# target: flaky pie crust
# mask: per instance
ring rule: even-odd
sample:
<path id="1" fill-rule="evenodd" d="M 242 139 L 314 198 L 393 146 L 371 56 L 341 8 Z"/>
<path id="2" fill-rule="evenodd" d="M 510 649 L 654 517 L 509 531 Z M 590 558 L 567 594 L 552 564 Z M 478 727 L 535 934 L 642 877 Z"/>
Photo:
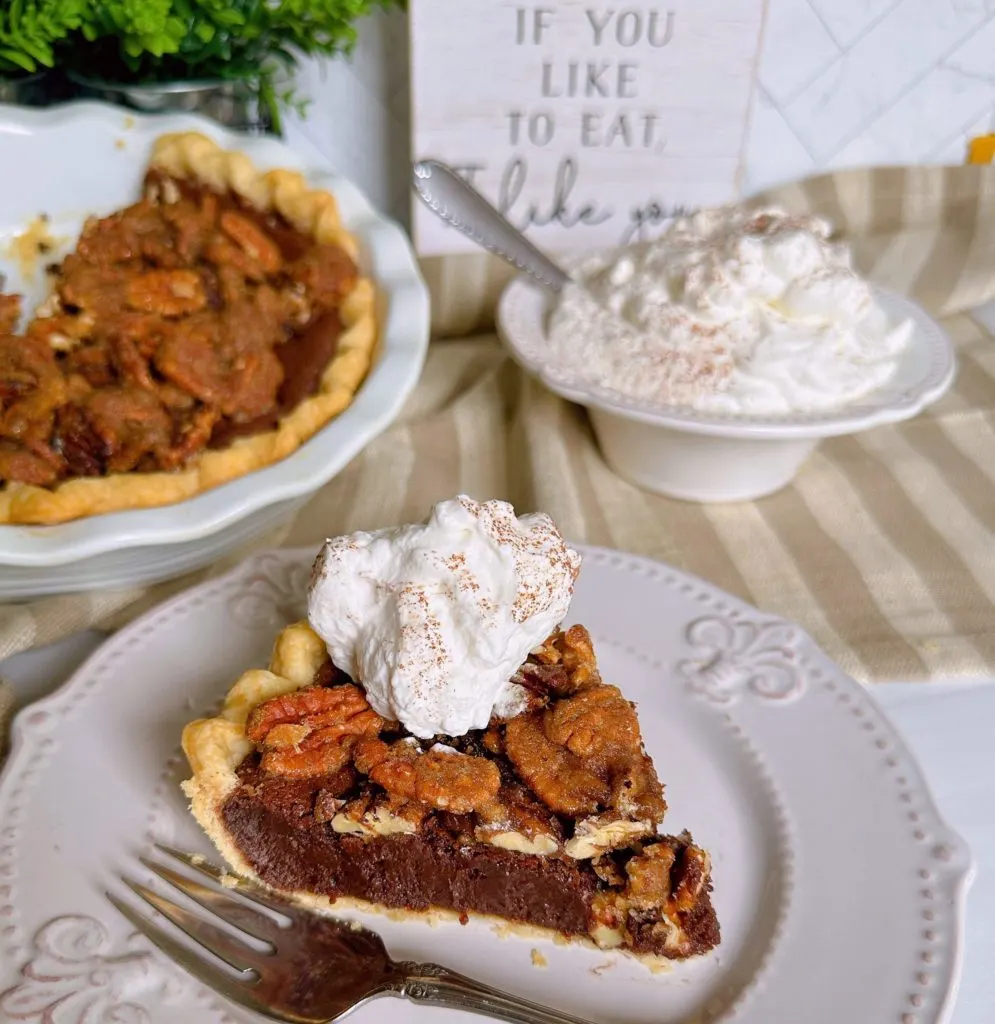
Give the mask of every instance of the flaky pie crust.
<path id="1" fill-rule="evenodd" d="M 190 722 L 182 732 L 182 747 L 193 773 L 191 778 L 181 784 L 189 800 L 194 817 L 234 870 L 263 884 L 230 836 L 221 818 L 221 807 L 239 784 L 235 769 L 255 747 L 246 735 L 246 722 L 252 709 L 266 701 L 309 685 L 327 657 L 324 643 L 306 622 L 298 622 L 283 629 L 275 642 L 268 670 L 249 670 L 240 677 L 229 691 L 217 716 Z"/>
<path id="2" fill-rule="evenodd" d="M 368 278 L 360 277 L 339 308 L 343 327 L 335 354 L 323 372 L 318 393 L 303 400 L 281 419 L 275 429 L 235 440 L 226 448 L 199 452 L 182 472 L 132 472 L 68 480 L 51 489 L 13 482 L 0 489 L 0 524 L 48 525 L 120 510 L 157 507 L 182 501 L 285 458 L 348 407 L 371 365 L 377 338 L 374 285 Z M 193 178 L 218 192 L 233 191 L 261 210 L 278 212 L 299 230 L 323 244 L 337 244 L 355 258 L 359 250 L 356 241 L 342 225 L 336 201 L 329 192 L 310 188 L 302 174 L 282 169 L 259 171 L 243 153 L 225 150 L 200 132 L 167 133 L 155 141 L 148 167 L 178 178 Z"/>

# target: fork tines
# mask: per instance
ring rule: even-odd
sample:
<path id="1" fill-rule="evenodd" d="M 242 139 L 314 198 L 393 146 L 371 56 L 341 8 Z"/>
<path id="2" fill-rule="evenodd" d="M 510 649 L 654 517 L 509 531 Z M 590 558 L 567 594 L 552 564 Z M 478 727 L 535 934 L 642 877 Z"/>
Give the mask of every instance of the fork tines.
<path id="1" fill-rule="evenodd" d="M 133 892 L 198 944 L 230 967 L 235 974 L 215 966 L 128 904 L 108 891 L 107 897 L 128 920 L 158 948 L 208 986 L 236 1001 L 261 1013 L 266 1010 L 252 998 L 251 987 L 265 961 L 275 950 L 274 942 L 282 927 L 270 916 L 252 908 L 226 890 L 230 889 L 261 907 L 291 918 L 293 912 L 287 905 L 269 896 L 262 888 L 227 874 L 223 869 L 199 856 L 157 844 L 157 850 L 223 887 L 219 889 L 208 886 L 168 866 L 144 857 L 139 858 L 146 867 L 216 917 L 234 927 L 247 941 L 208 921 L 143 884 L 127 878 L 122 879 Z"/>

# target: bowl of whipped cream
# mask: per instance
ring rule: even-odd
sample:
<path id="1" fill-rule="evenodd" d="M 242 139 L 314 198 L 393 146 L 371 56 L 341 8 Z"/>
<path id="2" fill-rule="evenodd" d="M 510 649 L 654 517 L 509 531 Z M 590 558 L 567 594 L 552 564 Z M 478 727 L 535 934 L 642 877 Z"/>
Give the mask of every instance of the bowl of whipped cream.
<path id="1" fill-rule="evenodd" d="M 767 207 L 734 206 L 703 210 L 675 219 L 658 240 L 575 256 L 567 265 L 573 280 L 555 295 L 520 276 L 503 293 L 498 308 L 498 331 L 516 361 L 558 395 L 587 407 L 605 460 L 621 476 L 643 488 L 680 499 L 708 502 L 753 500 L 788 485 L 821 438 L 851 433 L 913 417 L 948 390 L 957 369 L 952 344 L 943 329 L 911 300 L 867 282 L 853 267 L 849 247 L 835 239 L 829 221 Z"/>

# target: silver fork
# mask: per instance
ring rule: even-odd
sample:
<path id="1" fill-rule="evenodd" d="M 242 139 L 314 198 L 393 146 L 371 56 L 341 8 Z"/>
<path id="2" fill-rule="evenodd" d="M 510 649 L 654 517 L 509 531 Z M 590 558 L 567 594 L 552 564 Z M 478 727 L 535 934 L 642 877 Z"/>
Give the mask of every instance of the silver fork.
<path id="1" fill-rule="evenodd" d="M 142 857 L 142 864 L 245 937 L 239 937 L 138 882 L 123 879 L 133 892 L 230 969 L 216 965 L 110 892 L 106 895 L 122 914 L 161 951 L 211 989 L 250 1010 L 275 1020 L 304 1024 L 321 1024 L 341 1020 L 363 1004 L 384 996 L 405 997 L 417 1003 L 463 1010 L 518 1024 L 587 1024 L 591 1022 L 514 997 L 436 964 L 392 961 L 379 935 L 357 924 L 310 913 L 249 881 L 234 877 L 198 856 L 158 844 L 157 850 L 223 887 L 208 886 L 167 865 Z M 238 897 L 257 905 L 258 911 Z"/>

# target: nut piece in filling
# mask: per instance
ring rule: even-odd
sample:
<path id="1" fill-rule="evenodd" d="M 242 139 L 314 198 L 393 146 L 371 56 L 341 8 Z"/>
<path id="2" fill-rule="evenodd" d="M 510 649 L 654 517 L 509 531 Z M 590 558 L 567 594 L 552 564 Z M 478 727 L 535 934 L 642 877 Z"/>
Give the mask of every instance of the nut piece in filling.
<path id="1" fill-rule="evenodd" d="M 234 685 L 218 717 L 189 724 L 182 741 L 194 774 L 184 785 L 195 816 L 233 868 L 320 910 L 346 899 L 373 907 L 491 915 L 646 958 L 681 959 L 702 953 L 719 943 L 719 927 L 711 904 L 710 857 L 685 833 L 665 836 L 658 831 L 666 810 L 663 790 L 643 743 L 635 707 L 599 674 L 591 636 L 583 626 L 557 627 L 527 650 L 509 682 L 525 694 L 518 708 L 506 715 L 493 708 L 483 727 L 422 737 L 368 699 L 362 679 L 351 679 L 333 662 L 312 626 L 303 622 L 288 627 L 278 638 L 269 671 L 249 671 Z M 386 647 L 396 642 L 380 629 L 373 632 Z M 450 554 L 443 543 L 436 551 L 444 559 Z M 549 558 L 563 557 L 553 545 Z"/>
<path id="2" fill-rule="evenodd" d="M 374 340 L 371 286 L 361 278 L 351 255 L 352 241 L 339 227 L 330 195 L 308 190 L 302 177 L 288 172 L 256 172 L 240 154 L 226 153 L 201 135 L 164 136 L 155 148 L 140 200 L 114 213 L 87 221 L 74 251 L 51 269 L 54 292 L 18 334 L 19 297 L 0 294 L 0 522 L 53 522 L 117 508 L 169 503 L 285 456 L 347 405 L 368 367 Z M 134 482 L 99 484 L 99 480 L 124 474 Z"/>

